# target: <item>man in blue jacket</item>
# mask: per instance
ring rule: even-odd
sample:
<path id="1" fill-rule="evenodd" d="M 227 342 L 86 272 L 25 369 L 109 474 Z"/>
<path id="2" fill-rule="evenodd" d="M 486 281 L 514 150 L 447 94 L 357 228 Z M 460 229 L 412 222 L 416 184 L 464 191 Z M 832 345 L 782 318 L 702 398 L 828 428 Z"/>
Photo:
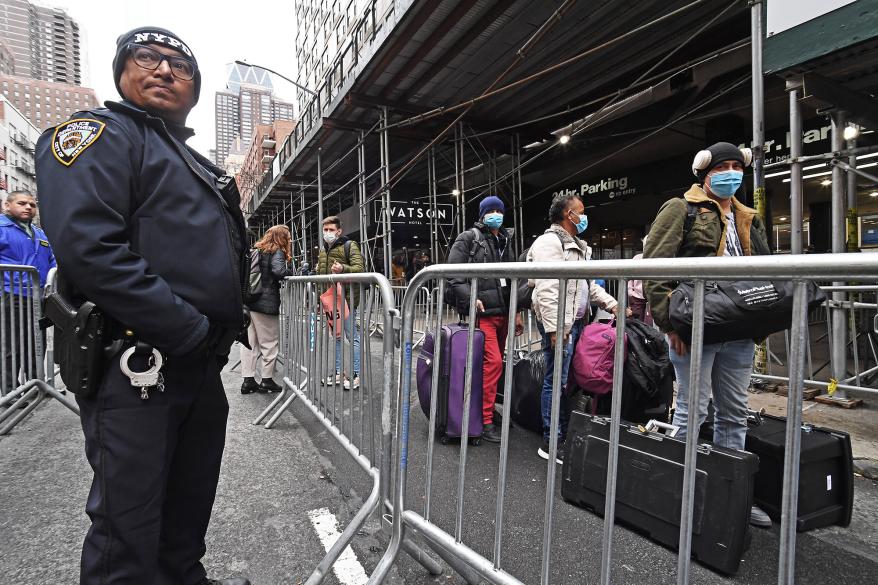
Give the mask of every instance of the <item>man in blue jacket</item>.
<path id="1" fill-rule="evenodd" d="M 92 522 L 82 550 L 80 585 L 250 585 L 246 579 L 209 580 L 201 561 L 222 460 L 228 405 L 220 376 L 232 343 L 244 325 L 242 297 L 249 268 L 238 192 L 220 169 L 184 144 L 193 133 L 184 123 L 198 99 L 201 78 L 193 51 L 175 34 L 156 27 L 141 27 L 119 36 L 112 71 L 122 102 L 106 102 L 106 107 L 77 113 L 68 121 L 44 133 L 37 144 L 37 171 L 43 225 L 55 244 L 62 280 L 73 287 L 77 304 L 84 299 L 94 303 L 108 319 L 103 341 L 136 351 L 128 366 L 135 372 L 146 370 L 157 352 L 164 356 L 163 379 L 151 387 L 137 387 L 124 371 L 118 351 L 106 358 L 97 393 L 78 396 L 87 457 L 95 475 L 86 508 Z"/>
<path id="2" fill-rule="evenodd" d="M 3 349 L 5 365 L 2 375 L 2 387 L 5 394 L 13 390 L 22 382 L 35 377 L 38 355 L 36 338 L 29 340 L 27 333 L 27 306 L 21 306 L 30 299 L 31 292 L 38 297 L 50 269 L 55 266 L 55 258 L 45 233 L 32 223 L 37 211 L 37 204 L 32 194 L 26 191 L 13 191 L 7 195 L 4 208 L 4 215 L 0 216 L 0 264 L 30 266 L 36 268 L 39 274 L 39 283 L 33 282 L 25 272 L 5 272 L 3 285 L 4 311 L 3 319 L 5 332 Z M 23 367 L 25 377 L 19 378 Z"/>

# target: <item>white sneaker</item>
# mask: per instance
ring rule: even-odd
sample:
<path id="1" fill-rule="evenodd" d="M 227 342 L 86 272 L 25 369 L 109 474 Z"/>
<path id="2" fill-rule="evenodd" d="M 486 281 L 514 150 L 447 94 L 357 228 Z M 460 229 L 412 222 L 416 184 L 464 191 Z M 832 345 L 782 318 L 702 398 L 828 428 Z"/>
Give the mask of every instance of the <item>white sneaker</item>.
<path id="1" fill-rule="evenodd" d="M 344 390 L 350 390 L 352 389 L 357 390 L 360 388 L 360 377 L 357 375 L 355 375 L 352 381 L 347 378 L 344 379 Z"/>
<path id="2" fill-rule="evenodd" d="M 333 377 L 332 375 L 326 377 L 322 380 L 322 384 L 326 386 L 334 386 L 342 384 L 342 376 L 340 373 L 336 373 Z"/>
<path id="3" fill-rule="evenodd" d="M 758 527 L 769 528 L 772 526 L 772 522 L 767 513 L 757 506 L 753 505 L 751 509 L 750 518 L 750 524 Z"/>

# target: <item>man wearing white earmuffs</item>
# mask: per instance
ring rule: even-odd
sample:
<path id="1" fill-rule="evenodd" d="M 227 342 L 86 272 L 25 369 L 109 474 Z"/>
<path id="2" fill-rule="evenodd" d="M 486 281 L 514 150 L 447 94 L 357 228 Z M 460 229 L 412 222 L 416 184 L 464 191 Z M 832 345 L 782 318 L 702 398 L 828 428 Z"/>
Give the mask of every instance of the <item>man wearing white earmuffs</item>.
<path id="1" fill-rule="evenodd" d="M 696 154 L 691 168 L 698 180 L 682 197 L 667 201 L 661 208 L 650 230 L 644 249 L 644 258 L 770 255 L 765 226 L 755 210 L 742 204 L 734 197 L 741 189 L 744 168 L 752 162 L 752 152 L 748 148 L 741 149 L 727 142 L 719 142 Z M 753 339 L 704 344 L 701 371 L 701 385 L 698 389 L 698 427 L 706 420 L 708 403 L 712 395 L 714 403 L 714 443 L 719 446 L 743 450 L 747 431 L 747 390 L 749 386 L 755 345 Z M 670 295 L 677 283 L 670 281 L 646 281 L 644 287 L 655 322 L 668 337 L 671 361 L 675 369 L 678 390 L 673 424 L 680 428 L 677 437 L 685 437 L 687 432 L 689 381 L 689 347 L 672 325 L 669 317 Z M 751 514 L 751 524 L 768 527 L 772 523 L 766 513 L 754 505 Z"/>

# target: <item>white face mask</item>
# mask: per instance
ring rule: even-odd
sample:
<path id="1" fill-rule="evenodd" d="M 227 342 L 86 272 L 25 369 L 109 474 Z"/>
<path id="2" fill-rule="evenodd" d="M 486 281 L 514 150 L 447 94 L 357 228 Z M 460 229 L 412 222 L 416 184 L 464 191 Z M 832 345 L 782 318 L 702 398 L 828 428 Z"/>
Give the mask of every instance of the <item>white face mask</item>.
<path id="1" fill-rule="evenodd" d="M 332 244 L 337 238 L 338 237 L 336 232 L 325 232 L 324 231 L 323 236 L 324 241 L 328 244 Z"/>

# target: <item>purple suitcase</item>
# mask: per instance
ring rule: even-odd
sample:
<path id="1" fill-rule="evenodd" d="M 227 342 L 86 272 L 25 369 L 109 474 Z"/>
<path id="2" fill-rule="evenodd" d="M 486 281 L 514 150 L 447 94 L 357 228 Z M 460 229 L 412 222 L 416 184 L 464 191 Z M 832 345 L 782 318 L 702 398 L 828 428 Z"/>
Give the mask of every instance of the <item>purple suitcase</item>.
<path id="1" fill-rule="evenodd" d="M 440 359 L 439 388 L 437 394 L 436 436 L 444 445 L 451 438 L 461 438 L 462 431 L 468 325 L 464 324 L 443 325 L 440 337 L 442 348 Z M 474 334 L 472 380 L 468 433 L 473 441 L 481 436 L 483 428 L 482 413 L 484 347 L 484 333 L 476 327 Z M 418 359 L 416 377 L 419 400 L 424 414 L 429 417 L 431 394 L 434 340 L 431 334 L 427 334 Z"/>

